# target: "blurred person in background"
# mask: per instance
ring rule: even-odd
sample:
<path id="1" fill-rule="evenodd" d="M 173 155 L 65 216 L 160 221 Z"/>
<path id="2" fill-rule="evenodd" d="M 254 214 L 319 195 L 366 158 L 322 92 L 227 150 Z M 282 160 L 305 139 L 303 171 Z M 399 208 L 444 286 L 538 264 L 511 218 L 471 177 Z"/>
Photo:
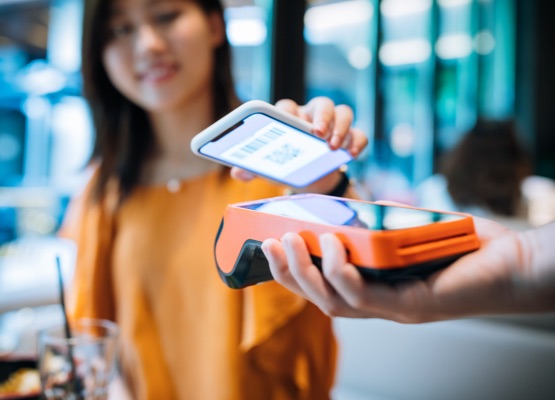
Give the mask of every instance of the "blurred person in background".
<path id="1" fill-rule="evenodd" d="M 553 191 L 550 195 L 551 179 L 532 176 L 532 165 L 527 153 L 519 142 L 517 131 L 514 121 L 508 120 L 479 120 L 470 132 L 465 134 L 456 146 L 444 156 L 439 175 L 434 175 L 420 185 L 416 190 L 419 206 L 433 209 L 468 212 L 474 215 L 493 219 L 516 230 L 525 230 L 539 223 L 531 212 L 550 198 L 555 201 L 555 185 L 551 186 Z M 540 223 L 544 223 L 555 218 L 555 212 L 551 217 L 544 215 Z M 545 194 L 543 200 L 536 195 L 539 191 Z"/>
<path id="2" fill-rule="evenodd" d="M 60 233 L 75 240 L 78 247 L 75 275 L 69 306 L 71 318 L 87 317 L 112 319 L 121 327 L 121 367 L 125 392 L 138 399 L 326 399 L 333 384 L 336 354 L 331 322 L 317 307 L 274 283 L 238 291 L 227 288 L 218 277 L 213 260 L 213 242 L 226 204 L 284 194 L 284 188 L 259 179 L 249 183 L 231 179 L 228 170 L 190 153 L 189 142 L 193 136 L 240 104 L 234 92 L 230 68 L 230 48 L 226 38 L 222 6 L 218 0 L 87 0 L 82 60 L 84 91 L 92 112 L 96 136 L 92 163 L 92 177 L 85 190 L 72 202 Z M 302 107 L 291 101 L 278 101 L 278 106 L 313 123 L 317 135 L 326 139 L 332 148 L 344 146 L 355 156 L 366 146 L 365 134 L 351 127 L 353 112 L 345 106 L 336 106 L 327 98 L 317 98 Z M 306 190 L 328 193 L 345 180 L 335 171 Z M 252 177 L 235 169 L 233 175 L 245 181 Z"/>

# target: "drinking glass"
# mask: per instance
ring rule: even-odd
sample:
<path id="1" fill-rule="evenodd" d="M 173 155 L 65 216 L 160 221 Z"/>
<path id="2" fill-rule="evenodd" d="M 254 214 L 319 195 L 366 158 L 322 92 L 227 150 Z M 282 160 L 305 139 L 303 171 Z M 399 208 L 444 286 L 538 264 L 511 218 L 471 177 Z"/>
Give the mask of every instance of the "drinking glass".
<path id="1" fill-rule="evenodd" d="M 70 325 L 71 338 L 68 337 L 65 325 L 56 326 L 40 331 L 38 339 L 38 365 L 41 381 L 42 393 L 45 399 L 52 400 L 62 399 L 67 400 L 102 400 L 107 399 L 109 385 L 115 374 L 117 348 L 118 328 L 116 324 L 108 320 L 96 319 L 79 319 Z"/>

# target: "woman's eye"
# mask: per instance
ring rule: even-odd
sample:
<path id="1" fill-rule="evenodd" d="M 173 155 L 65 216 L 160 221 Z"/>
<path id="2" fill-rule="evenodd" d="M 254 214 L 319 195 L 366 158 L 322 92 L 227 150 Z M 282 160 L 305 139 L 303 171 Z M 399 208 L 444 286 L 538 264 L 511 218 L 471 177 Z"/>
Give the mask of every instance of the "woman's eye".
<path id="1" fill-rule="evenodd" d="M 169 12 L 161 13 L 155 16 L 155 20 L 159 23 L 161 24 L 165 24 L 169 23 L 173 21 L 179 16 L 179 12 L 177 11 L 171 11 L 173 12 Z"/>
<path id="2" fill-rule="evenodd" d="M 116 25 L 112 27 L 110 31 L 113 38 L 124 38 L 131 34 L 133 30 L 132 26 L 128 24 L 123 24 L 119 25 Z"/>

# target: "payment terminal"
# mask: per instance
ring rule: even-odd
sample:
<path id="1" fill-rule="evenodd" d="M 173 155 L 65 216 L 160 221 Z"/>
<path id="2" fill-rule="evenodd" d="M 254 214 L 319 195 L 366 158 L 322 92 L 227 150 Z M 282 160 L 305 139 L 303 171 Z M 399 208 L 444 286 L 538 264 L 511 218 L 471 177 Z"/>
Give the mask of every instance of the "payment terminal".
<path id="1" fill-rule="evenodd" d="M 475 232 L 472 217 L 466 213 L 442 212 L 400 205 L 385 205 L 359 200 L 348 199 L 316 194 L 300 194 L 227 205 L 215 242 L 215 256 L 218 272 L 225 283 L 232 288 L 240 288 L 270 280 L 272 276 L 267 260 L 260 247 L 264 240 L 270 238 L 280 239 L 286 232 L 296 232 L 304 239 L 315 265 L 320 266 L 322 253 L 319 243 L 319 235 L 328 232 L 334 233 L 346 247 L 349 262 L 355 265 L 363 276 L 370 279 L 394 283 L 414 279 L 424 279 L 432 273 L 447 266 L 460 257 L 479 248 L 480 244 Z"/>

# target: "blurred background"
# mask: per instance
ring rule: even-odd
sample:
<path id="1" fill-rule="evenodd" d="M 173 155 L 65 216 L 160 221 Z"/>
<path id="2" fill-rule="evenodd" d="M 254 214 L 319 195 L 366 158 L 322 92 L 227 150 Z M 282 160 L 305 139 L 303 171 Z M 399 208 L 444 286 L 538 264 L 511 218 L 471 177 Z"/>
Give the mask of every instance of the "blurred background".
<path id="1" fill-rule="evenodd" d="M 226 0 L 227 35 L 231 43 L 237 91 L 242 100 L 257 99 L 272 101 L 286 97 L 302 102 L 322 94 L 354 108 L 356 125 L 368 133 L 369 148 L 350 168 L 349 173 L 366 199 L 389 199 L 415 205 L 471 211 L 498 219 L 521 229 L 555 220 L 555 23 L 555 10 L 550 0 L 348 0 L 344 1 Z M 81 95 L 80 51 L 82 0 L 0 0 L 0 355 L 15 351 L 33 352 L 33 331 L 60 318 L 56 285 L 55 257 L 60 256 L 66 281 L 70 279 L 75 251 L 71 244 L 55 237 L 70 197 L 81 187 L 93 139 L 87 106 Z M 336 321 L 343 348 L 336 397 L 340 399 L 487 399 L 555 398 L 555 316 L 539 315 L 465 320 L 409 327 L 381 321 Z M 470 130 L 483 120 L 510 122 L 520 149 L 526 158 L 526 174 L 515 176 L 520 189 L 518 207 L 510 212 L 501 212 L 473 199 L 458 204 L 448 189 L 451 183 L 442 166 Z M 495 145 L 485 158 L 476 153 L 475 164 L 496 157 Z M 509 155 L 507 169 L 517 161 Z M 495 175 L 486 185 L 495 188 Z"/>

